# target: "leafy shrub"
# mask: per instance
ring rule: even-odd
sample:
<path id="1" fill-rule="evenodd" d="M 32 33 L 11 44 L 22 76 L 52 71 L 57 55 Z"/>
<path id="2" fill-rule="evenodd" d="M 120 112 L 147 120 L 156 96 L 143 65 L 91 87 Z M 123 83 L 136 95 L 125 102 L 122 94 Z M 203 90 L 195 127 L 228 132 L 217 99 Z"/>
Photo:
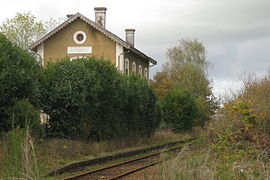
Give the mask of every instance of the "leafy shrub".
<path id="1" fill-rule="evenodd" d="M 255 77 L 251 77 L 247 80 L 244 83 L 244 87 L 245 86 L 242 92 L 237 99 L 243 103 L 246 107 L 242 107 L 240 113 L 245 116 L 241 116 L 245 119 L 246 123 L 248 123 L 259 130 L 265 133 L 270 137 L 270 83 L 270 72 L 268 72 L 268 74 L 263 77 L 264 78 L 259 79 Z"/>
<path id="2" fill-rule="evenodd" d="M 111 63 L 93 57 L 80 59 L 71 62 L 67 59 L 61 62 L 50 64 L 44 71 L 44 84 L 42 92 L 42 108 L 46 113 L 50 115 L 50 119 L 47 130 L 48 136 L 59 137 L 65 137 L 75 139 L 79 138 L 100 140 L 111 139 L 115 137 L 119 137 L 136 133 L 143 135 L 147 135 L 151 134 L 158 124 L 156 98 L 152 89 L 149 85 L 147 81 L 137 76 L 133 76 L 127 77 L 120 74 Z"/>
<path id="3" fill-rule="evenodd" d="M 108 134 L 104 134 L 104 129 L 111 127 L 108 118 L 104 116 L 111 113 L 113 119 L 114 115 L 111 111 L 118 110 L 109 107 L 115 107 L 115 103 L 117 103 L 116 86 L 118 82 L 116 76 L 118 76 L 117 72 L 114 71 L 112 65 L 104 61 L 99 61 L 92 58 L 80 59 L 71 62 L 67 59 L 61 62 L 51 64 L 45 69 L 44 73 L 45 79 L 42 94 L 42 109 L 50 115 L 49 128 L 48 129 L 49 135 L 56 137 L 61 137 L 78 138 L 78 136 L 88 138 L 91 136 L 108 136 Z M 103 77 L 102 75 L 106 74 L 107 71 L 107 76 Z M 104 113 L 107 109 L 108 113 Z M 102 124 L 103 126 L 99 125 L 97 124 Z"/>
<path id="4" fill-rule="evenodd" d="M 194 126 L 204 127 L 206 123 L 210 120 L 211 116 L 216 112 L 214 111 L 218 109 L 218 103 L 214 96 L 209 97 L 205 98 L 201 96 L 197 96 L 196 98 L 195 96 L 195 101 L 198 109 L 198 113 L 197 117 L 194 122 Z"/>
<path id="5" fill-rule="evenodd" d="M 12 113 L 9 112 L 13 107 L 13 110 L 17 109 L 20 103 L 22 103 L 24 99 L 28 99 L 28 103 L 33 104 L 36 108 L 38 105 L 38 81 L 41 69 L 38 65 L 36 60 L 32 55 L 18 47 L 12 44 L 5 36 L 0 33 L 0 93 L 0 131 L 5 132 L 12 128 L 10 121 Z M 23 111 L 15 112 L 15 114 L 21 114 L 18 116 L 28 116 L 27 114 L 23 115 Z M 16 122 L 13 123 L 20 124 L 21 119 L 15 117 Z M 33 105 L 31 108 L 33 109 Z"/>
<path id="6" fill-rule="evenodd" d="M 127 92 L 126 104 L 125 105 L 123 111 L 125 115 L 124 119 L 126 120 L 127 130 L 130 135 L 138 134 L 136 135 L 148 135 L 152 134 L 159 124 L 160 120 L 160 109 L 157 103 L 157 99 L 153 89 L 146 80 L 137 75 L 131 75 L 125 77 L 127 88 L 126 90 Z"/>
<path id="7" fill-rule="evenodd" d="M 186 90 L 179 88 L 178 88 L 171 91 L 161 99 L 162 109 L 162 117 L 164 121 L 165 122 L 172 128 L 176 131 L 187 130 L 191 129 L 195 119 L 197 118 L 198 110 L 196 103 L 193 96 Z"/>
<path id="8" fill-rule="evenodd" d="M 198 60 L 197 56 L 194 58 L 185 58 L 186 54 L 181 51 L 186 47 L 178 47 L 181 49 L 174 48 L 169 50 L 168 53 L 172 57 L 170 57 L 172 62 L 165 64 L 162 71 L 157 73 L 156 74 L 152 83 L 155 88 L 156 93 L 161 99 L 165 95 L 171 90 L 175 88 L 183 88 L 187 90 L 194 96 L 198 109 L 198 114 L 193 126 L 198 126 L 203 127 L 205 124 L 215 112 L 218 108 L 218 103 L 212 92 L 211 80 L 207 76 L 206 70 L 200 66 L 206 66 L 209 64 L 205 61 L 200 63 L 198 61 L 197 63 L 185 62 L 187 61 Z M 176 53 L 179 49 L 180 54 Z M 181 53 L 185 54 L 181 56 Z M 195 56 L 192 53 L 191 56 Z"/>
<path id="9" fill-rule="evenodd" d="M 264 167 L 269 166 L 269 150 L 270 146 L 269 129 L 269 117 L 270 113 L 269 108 L 270 76 L 268 75 L 261 79 L 259 79 L 250 77 L 247 81 L 244 81 L 244 88 L 236 94 L 234 94 L 232 98 L 223 103 L 224 107 L 220 109 L 217 115 L 215 115 L 207 125 L 207 133 L 209 142 L 214 151 L 222 161 L 231 162 L 238 162 L 242 160 L 247 160 L 255 159 L 259 161 Z"/>
<path id="10" fill-rule="evenodd" d="M 244 88 L 237 94 L 235 94 L 233 98 L 228 100 L 224 102 L 224 106 L 219 112 L 220 115 L 227 120 L 224 125 L 231 129 L 238 129 L 238 130 L 242 128 L 256 136 L 270 134 L 270 120 L 269 116 L 270 114 L 269 107 L 270 95 L 269 97 L 270 87 L 270 76 L 268 73 L 263 79 L 258 79 L 254 77 L 250 77 L 248 80 L 244 81 Z"/>
<path id="11" fill-rule="evenodd" d="M 85 66 L 86 70 L 90 73 L 94 73 L 94 79 L 89 79 L 93 83 L 96 88 L 91 91 L 93 85 L 87 86 L 87 98 L 86 96 L 87 103 L 87 107 L 88 111 L 86 111 L 90 116 L 88 120 L 91 124 L 91 130 L 90 137 L 98 140 L 109 139 L 116 137 L 120 137 L 123 132 L 123 120 L 121 115 L 122 113 L 121 111 L 124 104 L 125 92 L 126 88 L 123 83 L 123 79 L 120 74 L 116 70 L 114 65 L 107 61 L 102 60 L 93 58 L 88 59 L 90 60 L 82 60 Z"/>
<path id="12" fill-rule="evenodd" d="M 40 120 L 39 113 L 33 105 L 26 99 L 22 99 L 24 100 L 19 100 L 15 102 L 14 106 L 13 106 L 7 110 L 9 118 L 7 122 L 10 127 L 17 128 L 24 128 L 28 127 L 30 129 L 31 133 L 33 133 L 36 135 L 40 135 L 41 131 L 41 125 Z"/>

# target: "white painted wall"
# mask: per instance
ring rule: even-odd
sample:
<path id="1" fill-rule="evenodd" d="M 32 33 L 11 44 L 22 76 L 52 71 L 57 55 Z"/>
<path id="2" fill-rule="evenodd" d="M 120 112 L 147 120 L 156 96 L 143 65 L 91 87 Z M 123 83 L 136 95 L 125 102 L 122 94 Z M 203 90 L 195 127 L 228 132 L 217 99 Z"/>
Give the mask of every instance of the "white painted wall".
<path id="1" fill-rule="evenodd" d="M 41 59 L 38 60 L 41 60 L 41 65 L 44 66 L 44 43 L 41 44 L 41 45 L 37 47 L 37 54 L 39 55 Z"/>
<path id="2" fill-rule="evenodd" d="M 119 71 L 123 73 L 124 71 L 124 57 L 123 50 L 123 46 L 118 43 L 116 43 L 116 66 Z"/>

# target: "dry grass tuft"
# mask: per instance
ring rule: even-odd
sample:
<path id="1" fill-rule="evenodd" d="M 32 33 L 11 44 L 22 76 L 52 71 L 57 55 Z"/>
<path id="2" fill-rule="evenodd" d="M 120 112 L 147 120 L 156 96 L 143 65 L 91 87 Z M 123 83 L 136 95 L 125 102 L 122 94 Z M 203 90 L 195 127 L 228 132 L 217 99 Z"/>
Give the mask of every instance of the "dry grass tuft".
<path id="1" fill-rule="evenodd" d="M 1 167 L 0 172 L 0 178 L 7 179 L 19 179 L 36 180 L 40 180 L 40 174 L 36 159 L 34 145 L 31 136 L 30 136 L 28 128 L 24 129 L 15 129 L 6 134 L 5 135 L 3 140 L 0 145 L 1 145 L 0 152 Z"/>
<path id="2" fill-rule="evenodd" d="M 146 173 L 145 178 L 145 179 L 158 180 L 187 180 L 185 179 L 194 180 L 210 180 L 214 179 L 214 175 L 213 170 L 212 168 L 208 166 L 209 152 L 207 151 L 203 151 L 206 149 L 198 148 L 200 149 L 195 148 L 194 150 L 194 146 L 190 147 L 191 146 L 185 146 L 178 154 L 170 155 L 163 155 L 160 160 L 163 160 L 162 164 L 158 166 L 152 171 Z M 200 144 L 202 143 L 201 141 Z"/>
<path id="3" fill-rule="evenodd" d="M 173 133 L 169 130 L 165 130 L 161 131 L 157 131 L 153 136 L 147 138 L 135 137 L 131 139 L 116 139 L 111 141 L 99 142 L 87 142 L 70 140 L 58 139 L 50 139 L 36 144 L 37 157 L 39 162 L 43 169 L 43 173 L 46 173 L 54 169 L 67 164 L 73 162 L 81 160 L 89 159 L 113 153 L 132 150 L 136 149 L 150 146 L 183 139 L 190 138 L 192 134 L 188 133 L 184 133 L 178 134 Z"/>
<path id="4" fill-rule="evenodd" d="M 206 148 L 196 149 L 184 148 L 179 154 L 169 157 L 163 156 L 162 159 L 167 161 L 164 162 L 150 171 L 146 171 L 145 176 L 145 180 L 209 180 L 230 180 L 234 179 L 238 180 L 245 179 L 269 179 L 270 175 L 269 171 L 270 167 L 269 164 L 264 163 L 261 161 L 255 161 L 248 159 L 243 159 L 238 161 L 232 162 L 225 162 L 220 160 L 211 150 Z"/>

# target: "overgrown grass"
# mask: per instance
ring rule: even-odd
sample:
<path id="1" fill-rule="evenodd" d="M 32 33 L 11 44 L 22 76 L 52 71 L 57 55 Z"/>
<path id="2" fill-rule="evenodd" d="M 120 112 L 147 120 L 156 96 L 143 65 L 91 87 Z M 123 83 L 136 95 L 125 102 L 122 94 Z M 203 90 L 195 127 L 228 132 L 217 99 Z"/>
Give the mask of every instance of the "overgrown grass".
<path id="1" fill-rule="evenodd" d="M 195 135 L 192 133 L 183 133 L 177 134 L 173 133 L 169 130 L 164 130 L 158 131 L 152 136 L 147 138 L 138 137 L 134 137 L 133 139 L 116 139 L 111 141 L 97 142 L 88 142 L 59 139 L 52 139 L 41 141 L 39 141 L 36 145 L 38 161 L 42 169 L 42 174 L 45 174 L 54 169 L 72 162 L 93 158 L 109 154 L 131 150 L 150 146 L 183 139 L 187 139 Z"/>
<path id="2" fill-rule="evenodd" d="M 237 180 L 256 179 L 262 180 L 270 178 L 270 164 L 264 156 L 263 152 L 255 154 L 258 155 L 252 159 L 247 156 L 236 159 L 225 159 L 220 157 L 211 147 L 206 140 L 205 136 L 201 136 L 201 138 L 195 142 L 192 146 L 187 146 L 183 148 L 181 152 L 176 155 L 170 156 L 164 156 L 160 158 L 165 161 L 160 165 L 156 167 L 150 171 L 146 171 L 145 176 L 146 180 L 202 180 Z"/>
<path id="3" fill-rule="evenodd" d="M 224 107 L 209 121 L 204 130 L 201 137 L 205 137 L 189 148 L 186 148 L 176 156 L 167 161 L 153 172 L 145 177 L 152 179 L 170 180 L 172 179 L 207 180 L 215 179 L 226 180 L 235 180 L 257 179 L 261 180 L 270 179 L 270 91 L 270 71 L 266 76 L 260 79 L 257 78 L 253 75 L 244 80 L 244 88 L 240 91 L 234 94 L 223 102 Z"/>
<path id="4" fill-rule="evenodd" d="M 39 139 L 33 140 L 27 131 L 20 129 L 16 129 L 6 134 L 5 138 L 0 143 L 0 167 L 0 177 L 4 179 L 6 178 L 17 179 L 40 179 L 41 176 L 53 170 L 69 163 L 81 160 L 89 159 L 115 153 L 132 150 L 136 149 L 178 140 L 187 139 L 194 136 L 196 132 L 182 133 L 176 134 L 168 130 L 162 130 L 158 131 L 152 136 L 147 138 L 135 137 L 132 139 L 116 139 L 111 141 L 99 142 L 73 141 L 75 140 L 55 139 L 41 140 Z"/>
<path id="5" fill-rule="evenodd" d="M 1 144 L 0 157 L 1 164 L 0 175 L 1 179 L 14 179 L 39 180 L 40 178 L 39 167 L 38 169 L 37 160 L 35 154 L 35 150 L 34 146 L 33 141 L 29 133 L 29 131 L 26 127 L 26 129 L 14 129 L 5 135 Z"/>

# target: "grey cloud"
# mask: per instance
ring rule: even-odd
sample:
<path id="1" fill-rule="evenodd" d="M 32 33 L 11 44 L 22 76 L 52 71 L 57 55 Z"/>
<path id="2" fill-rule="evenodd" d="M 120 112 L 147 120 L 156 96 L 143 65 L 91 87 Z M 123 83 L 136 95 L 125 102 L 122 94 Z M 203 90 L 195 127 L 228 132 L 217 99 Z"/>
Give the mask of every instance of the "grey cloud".
<path id="1" fill-rule="evenodd" d="M 247 73 L 253 72 L 262 75 L 270 65 L 270 51 L 268 50 L 270 46 L 270 0 L 176 0 L 165 1 L 157 0 L 150 0 L 146 1 L 140 0 L 135 1 L 121 0 L 116 1 L 98 0 L 94 0 L 90 2 L 86 0 L 81 0 L 81 6 L 80 11 L 92 20 L 94 15 L 93 6 L 106 6 L 108 10 L 107 15 L 107 26 L 109 30 L 124 39 L 124 28 L 136 28 L 136 37 L 135 46 L 150 56 L 158 61 L 158 66 L 153 67 L 150 72 L 151 76 L 161 69 L 163 63 L 167 60 L 165 54 L 167 49 L 177 44 L 177 41 L 182 38 L 189 39 L 197 39 L 205 44 L 208 52 L 207 58 L 213 63 L 214 67 L 209 73 L 210 77 L 214 80 L 215 93 L 217 94 L 227 87 L 232 86 L 233 82 L 238 82 L 240 74 L 244 71 Z M 27 0 L 27 6 L 21 7 L 23 1 L 14 0 L 6 2 L 0 8 L 1 13 L 10 6 L 13 14 L 21 9 L 29 9 L 42 18 L 46 17 L 58 17 L 64 16 L 68 13 L 76 12 L 77 8 L 77 3 L 73 1 L 57 1 L 47 0 L 37 1 Z M 6 12 L 5 15 L 12 12 Z"/>

